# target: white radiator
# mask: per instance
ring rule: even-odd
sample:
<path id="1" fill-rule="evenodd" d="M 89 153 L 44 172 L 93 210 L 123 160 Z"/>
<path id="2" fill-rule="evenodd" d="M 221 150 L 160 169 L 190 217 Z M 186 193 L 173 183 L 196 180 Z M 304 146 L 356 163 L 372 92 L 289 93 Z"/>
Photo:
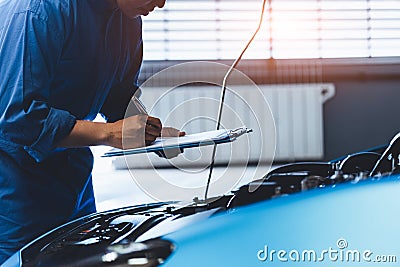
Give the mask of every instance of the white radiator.
<path id="1" fill-rule="evenodd" d="M 222 120 L 223 128 L 232 128 L 243 126 L 254 129 L 254 132 L 231 143 L 218 146 L 216 163 L 227 163 L 260 162 L 307 160 L 323 158 L 323 103 L 335 95 L 334 84 L 320 84 L 293 84 L 271 85 L 259 85 L 260 91 L 269 105 L 271 112 L 260 94 L 247 86 L 234 85 L 228 89 Z M 185 130 L 188 134 L 215 129 L 220 93 L 220 86 L 203 86 L 185 86 L 173 89 L 160 87 L 156 88 L 148 88 L 144 90 L 141 99 L 146 105 L 150 114 L 160 118 L 164 124 Z M 212 146 L 200 148 L 188 149 L 178 157 L 171 160 L 166 160 L 152 154 L 133 155 L 126 158 L 122 157 L 114 160 L 115 167 L 120 168 L 128 167 L 138 168 L 154 166 L 158 167 L 171 166 L 206 166 L 210 162 Z"/>

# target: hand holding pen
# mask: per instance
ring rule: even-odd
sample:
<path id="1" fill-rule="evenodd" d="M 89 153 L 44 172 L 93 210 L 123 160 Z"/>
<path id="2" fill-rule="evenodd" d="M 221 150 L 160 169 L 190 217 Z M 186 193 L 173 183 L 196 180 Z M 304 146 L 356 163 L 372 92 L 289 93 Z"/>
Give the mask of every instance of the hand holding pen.
<path id="1" fill-rule="evenodd" d="M 186 133 L 172 127 L 162 127 L 161 133 L 161 137 L 178 137 L 186 135 L 184 134 Z M 132 102 L 133 102 L 136 108 L 139 112 L 141 114 L 143 114 L 149 116 L 146 109 L 145 105 L 143 103 L 138 97 L 134 96 L 132 98 Z M 155 118 L 153 117 L 151 117 L 151 118 Z"/>
<path id="2" fill-rule="evenodd" d="M 180 137 L 185 135 L 186 133 L 172 127 L 162 127 L 161 130 L 161 137 Z M 184 151 L 180 149 L 175 150 L 171 149 L 167 151 L 162 151 L 156 152 L 157 155 L 164 158 L 168 158 L 168 159 L 176 157 L 178 155 Z M 149 117 L 145 106 L 140 100 L 140 99 L 135 96 L 133 96 L 132 101 L 139 112 L 140 113 L 148 116 L 148 118 L 155 118 L 150 116 Z M 146 145 L 148 145 L 147 142 L 146 140 Z"/>
<path id="3" fill-rule="evenodd" d="M 161 136 L 162 134 L 162 125 L 160 119 L 153 117 L 148 115 L 146 108 L 142 102 L 140 101 L 138 97 L 134 96 L 133 95 L 132 100 L 132 101 L 139 113 L 139 117 L 143 120 L 145 120 L 145 145 L 149 145 L 153 142 L 154 142 L 156 138 Z"/>

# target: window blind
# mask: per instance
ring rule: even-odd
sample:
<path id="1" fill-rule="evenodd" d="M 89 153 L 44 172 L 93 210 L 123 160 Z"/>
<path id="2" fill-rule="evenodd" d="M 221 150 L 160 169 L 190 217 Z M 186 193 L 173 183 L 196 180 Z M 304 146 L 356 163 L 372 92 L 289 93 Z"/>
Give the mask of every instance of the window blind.
<path id="1" fill-rule="evenodd" d="M 263 25 L 257 37 L 245 55 L 249 59 L 266 59 L 270 58 L 281 59 L 321 58 L 374 57 L 400 56 L 400 1 L 376 0 L 306 0 L 302 1 L 294 0 L 267 0 L 266 13 L 263 19 Z M 165 7 L 157 10 L 143 18 L 144 60 L 208 60 L 231 59 L 236 57 L 256 28 L 261 12 L 262 0 L 167 0 Z"/>

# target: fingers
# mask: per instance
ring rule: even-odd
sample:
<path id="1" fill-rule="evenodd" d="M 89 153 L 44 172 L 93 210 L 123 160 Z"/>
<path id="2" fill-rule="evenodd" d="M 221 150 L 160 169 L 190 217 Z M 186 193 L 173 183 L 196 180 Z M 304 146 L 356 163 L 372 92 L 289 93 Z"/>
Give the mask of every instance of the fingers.
<path id="1" fill-rule="evenodd" d="M 125 137 L 131 138 L 136 144 L 140 139 L 143 146 L 143 140 L 145 143 L 145 145 L 149 145 L 155 141 L 157 137 L 180 137 L 185 136 L 185 132 L 172 127 L 163 127 L 161 122 L 159 118 L 154 117 L 142 114 L 138 115 L 135 115 L 126 119 L 125 124 Z"/>
<path id="2" fill-rule="evenodd" d="M 163 150 L 155 152 L 158 156 L 167 159 L 171 159 L 176 157 L 182 153 L 183 151 L 183 150 L 179 148 L 174 148 L 176 149 L 171 149 Z"/>
<path id="3" fill-rule="evenodd" d="M 145 133 L 145 138 L 146 142 L 153 142 L 156 138 L 160 136 L 160 131 L 151 126 L 146 126 Z"/>
<path id="4" fill-rule="evenodd" d="M 162 125 L 161 121 L 160 120 L 160 119 L 154 117 L 148 116 L 147 116 L 146 120 L 146 124 L 149 126 L 151 126 L 156 129 L 161 133 Z"/>
<path id="5" fill-rule="evenodd" d="M 178 137 L 180 131 L 174 128 L 170 127 L 165 127 L 162 129 L 161 136 L 164 137 Z"/>
<path id="6" fill-rule="evenodd" d="M 161 136 L 164 137 L 180 137 L 185 135 L 186 133 L 172 127 L 163 127 L 161 132 Z"/>
<path id="7" fill-rule="evenodd" d="M 148 116 L 147 117 L 145 116 L 146 125 L 145 126 L 145 141 L 146 145 L 148 145 L 155 141 L 155 139 L 161 135 L 162 124 L 160 120 L 160 119 L 154 117 Z"/>

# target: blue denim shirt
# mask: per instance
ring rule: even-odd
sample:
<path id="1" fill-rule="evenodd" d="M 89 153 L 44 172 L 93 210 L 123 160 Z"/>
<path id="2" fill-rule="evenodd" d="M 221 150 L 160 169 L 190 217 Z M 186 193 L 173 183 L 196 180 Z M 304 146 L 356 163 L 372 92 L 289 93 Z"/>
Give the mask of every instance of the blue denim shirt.
<path id="1" fill-rule="evenodd" d="M 0 0 L 0 7 L 0 263 L 27 242 L 51 228 L 74 218 L 95 211 L 91 178 L 93 159 L 89 148 L 57 149 L 55 144 L 68 135 L 77 120 L 92 120 L 101 112 L 108 120 L 113 121 L 123 118 L 128 103 L 137 86 L 137 77 L 142 59 L 141 18 L 129 19 L 122 14 L 113 0 Z"/>

